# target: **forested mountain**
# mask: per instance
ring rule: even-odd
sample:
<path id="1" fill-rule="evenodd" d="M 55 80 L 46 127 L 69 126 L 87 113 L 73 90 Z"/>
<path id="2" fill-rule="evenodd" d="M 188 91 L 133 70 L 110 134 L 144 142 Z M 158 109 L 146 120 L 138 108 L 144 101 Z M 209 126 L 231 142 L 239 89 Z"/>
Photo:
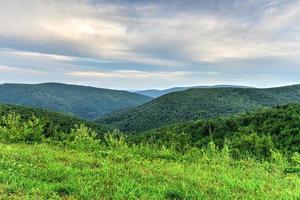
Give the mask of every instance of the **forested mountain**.
<path id="1" fill-rule="evenodd" d="M 161 90 L 153 89 L 137 91 L 135 92 L 142 95 L 149 96 L 155 98 L 162 96 L 169 93 L 174 92 L 182 91 L 194 88 L 250 88 L 246 86 L 232 85 L 215 85 L 213 86 L 200 86 L 182 87 L 175 87 L 167 89 Z"/>
<path id="2" fill-rule="evenodd" d="M 152 99 L 149 97 L 130 92 L 96 88 L 91 87 L 52 83 L 45 83 L 43 84 L 4 84 L 0 85 L 0 103 L 3 103 L 29 106 L 50 109 L 56 111 L 74 115 L 86 119 L 94 119 L 111 112 L 121 109 L 133 107 L 144 103 Z"/>
<path id="3" fill-rule="evenodd" d="M 8 115 L 14 113 L 21 116 L 23 120 L 29 120 L 34 116 L 42 120 L 42 122 L 44 125 L 44 135 L 49 136 L 61 133 L 69 133 L 71 129 L 75 127 L 75 125 L 79 125 L 83 124 L 90 128 L 96 132 L 101 135 L 107 132 L 109 130 L 96 123 L 89 121 L 84 120 L 77 117 L 67 115 L 48 110 L 36 108 L 32 108 L 23 106 L 10 105 L 4 104 L 0 104 L 0 118 Z"/>
<path id="4" fill-rule="evenodd" d="M 300 101 L 300 85 L 266 89 L 244 88 L 197 88 L 184 91 L 171 93 L 158 98 L 140 106 L 134 108 L 116 112 L 104 117 L 97 121 L 109 126 L 118 128 L 123 131 L 134 132 L 144 131 L 150 129 L 177 122 L 182 122 L 197 119 L 205 119 L 239 113 L 263 107 L 268 107 L 276 105 L 286 104 Z"/>
<path id="5" fill-rule="evenodd" d="M 283 152 L 300 152 L 300 103 L 292 103 L 292 104 L 270 108 L 263 108 L 256 111 L 225 117 L 207 120 L 202 120 L 179 123 L 156 129 L 150 130 L 142 134 L 133 137 L 135 142 L 144 142 L 155 144 L 162 144 L 166 146 L 171 145 L 181 149 L 187 147 L 193 147 L 202 148 L 212 141 L 221 149 L 226 140 L 237 157 L 241 152 L 245 153 L 269 156 L 271 152 L 270 149 L 277 149 Z"/>

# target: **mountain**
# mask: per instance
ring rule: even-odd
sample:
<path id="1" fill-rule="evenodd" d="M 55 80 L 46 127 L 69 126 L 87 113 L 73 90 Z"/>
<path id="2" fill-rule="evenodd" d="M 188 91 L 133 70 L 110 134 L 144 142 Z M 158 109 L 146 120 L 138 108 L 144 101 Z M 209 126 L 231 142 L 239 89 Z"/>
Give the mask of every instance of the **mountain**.
<path id="1" fill-rule="evenodd" d="M 155 98 L 162 96 L 169 93 L 174 92 L 182 91 L 194 88 L 251 88 L 247 86 L 231 85 L 215 85 L 213 86 L 200 86 L 182 87 L 175 87 L 163 90 L 152 89 L 146 90 L 136 91 L 135 93 L 141 94 L 142 95 L 149 96 Z"/>
<path id="2" fill-rule="evenodd" d="M 95 119 L 114 111 L 121 109 L 128 108 L 143 104 L 152 99 L 149 97 L 130 92 L 96 88 L 92 87 L 71 85 L 55 83 L 45 83 L 43 84 L 4 84 L 0 85 L 0 103 L 31 106 L 33 107 L 50 109 L 56 111 L 77 116 L 86 119 Z"/>
<path id="3" fill-rule="evenodd" d="M 166 146 L 171 145 L 177 145 L 182 147 L 185 145 L 201 148 L 205 147 L 212 140 L 221 149 L 226 139 L 230 144 L 231 148 L 232 153 L 239 154 L 240 152 L 253 151 L 250 153 L 265 153 L 266 148 L 273 149 L 282 150 L 282 152 L 300 152 L 300 103 L 292 103 L 292 104 L 270 108 L 259 109 L 259 110 L 232 116 L 208 120 L 188 121 L 190 122 L 179 123 L 168 126 L 150 130 L 141 135 L 134 135 L 133 140 L 139 143 L 147 143 L 162 144 Z"/>
<path id="4" fill-rule="evenodd" d="M 45 125 L 44 130 L 45 135 L 49 136 L 52 135 L 63 132 L 64 133 L 69 133 L 72 128 L 74 128 L 75 125 L 79 125 L 83 124 L 95 131 L 100 135 L 102 135 L 108 131 L 109 130 L 96 123 L 89 121 L 84 120 L 77 117 L 71 116 L 65 114 L 59 113 L 52 111 L 43 109 L 27 107 L 23 106 L 12 105 L 4 104 L 0 104 L 0 118 L 3 117 L 7 116 L 8 114 L 15 113 L 21 116 L 23 121 L 24 120 L 28 120 L 32 118 L 32 116 L 34 116 L 42 120 Z"/>
<path id="5" fill-rule="evenodd" d="M 98 122 L 128 132 L 136 132 L 143 131 L 177 122 L 182 122 L 190 120 L 214 118 L 216 117 L 239 113 L 263 107 L 267 107 L 300 101 L 300 85 L 266 89 L 244 88 L 196 88 L 178 92 L 174 92 L 163 96 L 137 107 L 112 113 L 96 121 Z"/>

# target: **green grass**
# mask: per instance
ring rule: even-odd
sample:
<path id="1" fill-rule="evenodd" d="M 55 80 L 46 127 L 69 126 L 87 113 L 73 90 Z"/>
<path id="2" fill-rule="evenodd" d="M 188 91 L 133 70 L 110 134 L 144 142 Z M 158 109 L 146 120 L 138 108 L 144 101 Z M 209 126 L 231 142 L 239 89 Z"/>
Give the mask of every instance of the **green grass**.
<path id="1" fill-rule="evenodd" d="M 38 144 L 34 145 L 20 144 L 8 144 L 0 143 L 0 193 L 1 199 L 143 199 L 147 200 L 154 199 L 300 199 L 300 177 L 296 174 L 285 174 L 283 165 L 273 162 L 259 162 L 251 159 L 241 160 L 231 159 L 227 153 L 196 150 L 192 149 L 185 154 L 181 154 L 170 149 L 152 147 L 148 146 L 136 146 L 118 145 L 114 147 L 106 147 L 102 145 L 95 151 L 91 152 L 74 150 L 49 144 Z"/>

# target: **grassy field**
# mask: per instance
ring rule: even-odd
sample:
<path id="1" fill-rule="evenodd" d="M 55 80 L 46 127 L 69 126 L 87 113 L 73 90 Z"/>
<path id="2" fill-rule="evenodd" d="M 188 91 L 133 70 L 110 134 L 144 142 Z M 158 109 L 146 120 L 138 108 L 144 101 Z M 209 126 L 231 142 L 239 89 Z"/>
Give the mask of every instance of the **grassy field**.
<path id="1" fill-rule="evenodd" d="M 23 144 L 8 144 L 0 143 L 0 193 L 1 199 L 146 199 L 257 199 L 300 199 L 300 179 L 298 175 L 284 173 L 286 166 L 280 155 L 275 156 L 273 161 L 267 162 L 259 162 L 252 159 L 238 160 L 231 159 L 229 154 L 226 150 L 217 151 L 213 148 L 202 150 L 192 149 L 184 154 L 181 154 L 169 149 L 144 146 L 136 146 L 130 147 L 122 143 L 115 143 L 115 145 L 101 146 L 96 150 L 90 151 L 55 146 L 51 144 L 37 144 L 33 145 Z"/>

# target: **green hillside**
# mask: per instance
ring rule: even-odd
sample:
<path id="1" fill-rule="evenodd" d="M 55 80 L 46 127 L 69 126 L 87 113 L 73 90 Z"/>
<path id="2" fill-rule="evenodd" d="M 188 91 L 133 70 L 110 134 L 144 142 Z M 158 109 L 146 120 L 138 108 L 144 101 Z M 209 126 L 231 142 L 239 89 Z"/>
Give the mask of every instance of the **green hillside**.
<path id="1" fill-rule="evenodd" d="M 14 113 L 21 116 L 21 120 L 25 120 L 26 121 L 30 119 L 34 116 L 42 120 L 42 122 L 44 125 L 43 129 L 44 135 L 48 137 L 53 136 L 60 133 L 69 133 L 72 128 L 76 125 L 84 124 L 88 127 L 92 129 L 101 135 L 107 131 L 107 129 L 96 123 L 80 119 L 80 118 L 67 115 L 55 112 L 48 110 L 13 105 L 8 105 L 0 104 L 0 118 L 4 117 L 8 115 Z"/>
<path id="2" fill-rule="evenodd" d="M 56 111 L 74 115 L 86 119 L 94 119 L 105 114 L 121 109 L 133 107 L 144 103 L 150 100 L 152 98 L 130 92 L 95 88 L 91 87 L 79 86 L 54 83 L 46 83 L 44 84 L 4 84 L 0 85 L 0 103 L 22 105 L 50 109 Z"/>
<path id="3" fill-rule="evenodd" d="M 239 113 L 263 107 L 267 107 L 300 101 L 300 85 L 291 86 L 266 89 L 242 88 L 206 88 L 192 89 L 184 91 L 171 93 L 158 98 L 140 106 L 130 109 L 119 111 L 108 115 L 97 121 L 112 127 L 116 127 L 123 131 L 134 132 L 138 132 L 160 127 L 164 125 L 198 119 L 207 119 Z"/>
<path id="4" fill-rule="evenodd" d="M 139 135 L 132 136 L 133 141 L 140 143 L 148 143 L 169 146 L 173 145 L 175 147 L 181 149 L 188 147 L 193 147 L 202 148 L 212 141 L 220 148 L 222 148 L 226 139 L 234 154 L 238 155 L 242 152 L 245 154 L 252 154 L 268 156 L 271 154 L 270 149 L 277 149 L 283 152 L 300 152 L 300 103 L 281 106 L 277 106 L 273 108 L 266 108 L 256 111 L 232 116 L 206 120 L 200 120 L 174 124 L 172 125 L 151 130 Z"/>
<path id="5" fill-rule="evenodd" d="M 213 139 L 218 139 L 215 144 L 212 140 L 200 148 L 196 148 L 186 143 L 185 137 L 178 137 L 165 144 L 173 144 L 163 146 L 159 145 L 159 140 L 149 144 L 141 143 L 134 145 L 128 144 L 122 134 L 118 132 L 108 133 L 100 140 L 95 137 L 95 132 L 82 126 L 65 133 L 65 138 L 59 140 L 54 136 L 46 139 L 42 132 L 40 120 L 34 117 L 20 122 L 17 115 L 8 115 L 0 118 L 0 199 L 114 199 L 118 200 L 129 199 L 145 199 L 149 200 L 164 199 L 172 200 L 199 199 L 211 200 L 220 199 L 231 199 L 235 200 L 244 199 L 254 200 L 277 199 L 292 200 L 300 198 L 300 155 L 290 149 L 282 153 L 264 141 L 247 139 L 248 132 L 246 130 L 244 143 L 239 143 L 239 137 L 236 141 L 237 147 L 224 141 L 221 149 L 217 144 L 225 137 L 214 135 Z M 294 126 L 299 119 L 299 105 L 279 108 L 274 111 L 273 115 L 283 114 L 276 119 L 283 119 L 282 124 L 286 129 L 286 135 L 293 136 L 298 130 L 292 131 Z M 260 123 L 260 117 L 275 119 L 270 111 L 264 112 L 257 114 L 245 115 L 243 121 L 249 119 L 253 125 L 258 126 L 262 124 L 268 125 L 267 121 Z M 224 126 L 225 121 L 216 122 L 215 126 L 219 125 L 219 133 L 226 134 L 237 121 L 228 120 L 228 125 Z M 193 135 L 202 126 L 197 123 L 187 123 L 185 130 L 187 131 L 186 136 Z M 216 128 L 210 125 L 211 133 L 217 133 Z M 179 149 L 174 142 L 186 144 Z M 262 149 L 271 153 L 264 157 Z M 292 116 L 292 124 L 287 120 L 288 116 Z M 238 146 L 242 151 L 235 151 Z M 298 108 L 294 113 L 293 108 Z"/>

